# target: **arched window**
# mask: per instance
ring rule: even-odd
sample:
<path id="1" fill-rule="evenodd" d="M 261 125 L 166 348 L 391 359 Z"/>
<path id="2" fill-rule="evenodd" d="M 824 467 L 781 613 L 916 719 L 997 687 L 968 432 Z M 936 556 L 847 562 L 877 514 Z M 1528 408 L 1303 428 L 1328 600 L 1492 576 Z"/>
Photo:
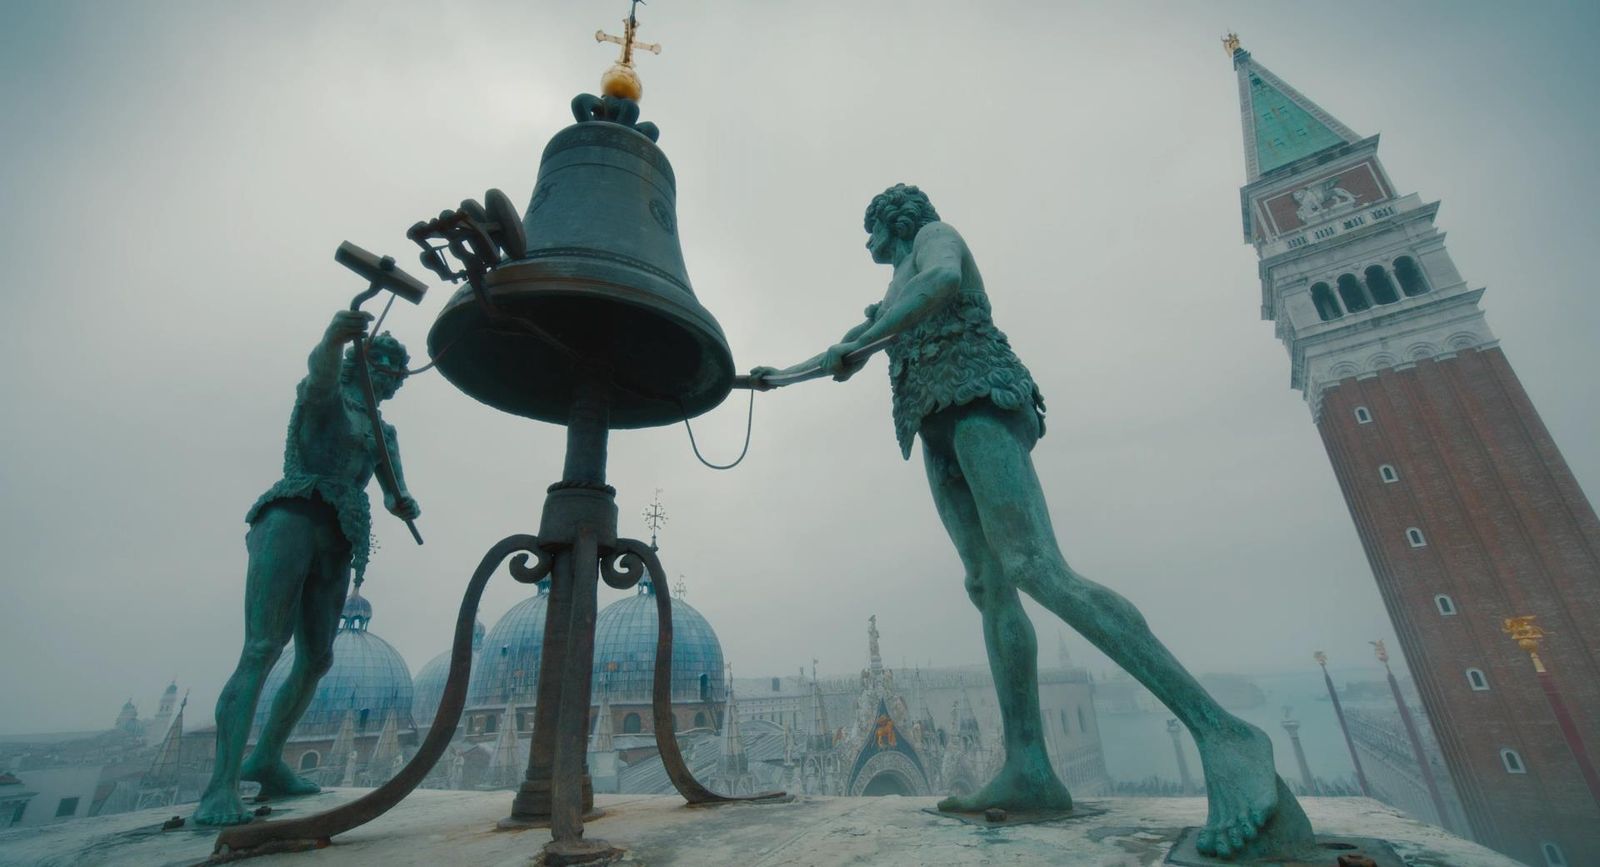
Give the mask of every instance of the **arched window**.
<path id="1" fill-rule="evenodd" d="M 641 733 L 641 719 L 638 713 L 630 712 L 624 716 L 622 723 L 622 732 L 628 734 Z"/>
<path id="2" fill-rule="evenodd" d="M 1396 303 L 1399 299 L 1399 294 L 1385 269 L 1380 265 L 1373 265 L 1364 270 L 1364 274 L 1366 281 L 1366 285 L 1373 299 L 1380 305 Z"/>
<path id="3" fill-rule="evenodd" d="M 1352 313 L 1363 311 L 1371 308 L 1371 303 L 1360 281 L 1352 274 L 1347 273 L 1339 276 L 1336 281 L 1339 295 L 1345 309 Z"/>
<path id="4" fill-rule="evenodd" d="M 1446 616 L 1453 616 L 1458 612 L 1451 597 L 1444 594 L 1440 594 L 1435 597 L 1436 605 L 1441 615 Z"/>
<path id="5" fill-rule="evenodd" d="M 318 752 L 314 750 L 309 750 L 301 755 L 299 762 L 299 770 L 303 771 L 314 770 L 319 766 L 320 756 Z"/>
<path id="6" fill-rule="evenodd" d="M 1379 467 L 1380 477 L 1384 483 L 1396 483 L 1399 479 L 1396 469 L 1391 465 L 1384 464 Z"/>
<path id="7" fill-rule="evenodd" d="M 1343 313 L 1339 306 L 1331 288 L 1326 282 L 1318 282 L 1311 287 L 1311 295 L 1314 306 L 1321 320 L 1328 321 L 1342 317 Z"/>
<path id="8" fill-rule="evenodd" d="M 1427 544 L 1421 530 L 1413 527 L 1406 530 L 1406 536 L 1411 547 L 1423 547 Z"/>
<path id="9" fill-rule="evenodd" d="M 1466 669 L 1466 675 L 1470 685 L 1474 691 L 1489 691 L 1489 686 L 1486 677 L 1481 670 L 1474 668 Z"/>
<path id="10" fill-rule="evenodd" d="M 1515 750 L 1507 749 L 1502 749 L 1500 752 L 1502 762 L 1507 772 L 1513 774 L 1525 774 L 1526 770 L 1525 766 L 1520 756 Z"/>
<path id="11" fill-rule="evenodd" d="M 1364 406 L 1358 406 L 1354 408 L 1354 414 L 1359 424 L 1366 424 L 1372 422 L 1372 417 L 1368 409 Z"/>
<path id="12" fill-rule="evenodd" d="M 369 720 L 370 710 L 369 708 L 362 708 L 359 712 L 357 726 L 358 730 L 364 730 Z"/>
<path id="13" fill-rule="evenodd" d="M 1087 729 L 1086 718 L 1082 707 L 1081 706 L 1077 708 L 1077 714 L 1080 732 L 1081 733 L 1086 733 Z"/>
<path id="14" fill-rule="evenodd" d="M 1564 854 L 1558 845 L 1552 842 L 1545 842 L 1541 844 L 1541 850 L 1547 867 L 1568 867 L 1568 861 L 1565 859 Z"/>
<path id="15" fill-rule="evenodd" d="M 491 715 L 485 718 L 485 724 L 484 729 L 485 733 L 493 733 L 497 731 L 498 725 L 498 717 Z"/>
<path id="16" fill-rule="evenodd" d="M 1419 295 L 1427 292 L 1429 288 L 1424 275 L 1414 259 L 1408 256 L 1403 256 L 1396 259 L 1393 264 L 1395 276 L 1398 281 L 1405 296 L 1410 297 Z"/>
<path id="17" fill-rule="evenodd" d="M 708 726 L 708 720 L 706 714 L 702 711 L 700 711 L 695 713 L 694 722 L 696 728 L 704 728 Z"/>

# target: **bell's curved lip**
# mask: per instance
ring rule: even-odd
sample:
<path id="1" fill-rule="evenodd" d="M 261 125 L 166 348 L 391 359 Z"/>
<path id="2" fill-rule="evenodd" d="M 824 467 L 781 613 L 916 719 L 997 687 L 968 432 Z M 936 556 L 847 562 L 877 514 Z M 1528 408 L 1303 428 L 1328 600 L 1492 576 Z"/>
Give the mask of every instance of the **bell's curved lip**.
<path id="1" fill-rule="evenodd" d="M 698 416 L 721 404 L 732 390 L 734 363 L 720 325 L 692 294 L 680 290 L 677 283 L 642 274 L 630 264 L 559 255 L 545 255 L 508 262 L 491 273 L 485 287 L 495 304 L 511 314 L 528 318 L 562 339 L 573 335 L 574 328 L 610 330 L 606 338 L 568 341 L 571 350 L 594 352 L 602 365 L 610 367 L 617 384 L 610 411 L 610 428 L 629 429 L 667 425 Z M 428 334 L 428 348 L 443 376 L 471 397 L 505 412 L 558 424 L 567 423 L 575 367 L 565 351 L 532 334 L 513 334 L 494 327 L 467 286 L 451 298 Z"/>

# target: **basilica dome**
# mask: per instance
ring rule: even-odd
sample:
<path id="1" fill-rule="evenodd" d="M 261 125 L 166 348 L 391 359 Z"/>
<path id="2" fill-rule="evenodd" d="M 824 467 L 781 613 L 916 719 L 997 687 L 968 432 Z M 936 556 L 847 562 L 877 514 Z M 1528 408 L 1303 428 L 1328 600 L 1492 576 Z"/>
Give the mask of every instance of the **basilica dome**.
<path id="1" fill-rule="evenodd" d="M 367 629 L 373 614 L 371 603 L 360 595 L 359 588 L 352 592 L 344 607 L 334 641 L 332 668 L 319 680 L 310 704 L 292 734 L 294 738 L 331 737 L 336 734 L 347 712 L 353 713 L 357 732 L 377 730 L 393 710 L 400 730 L 412 728 L 413 687 L 409 669 L 397 650 Z M 253 733 L 258 736 L 269 714 L 274 698 L 294 665 L 295 651 L 292 642 L 269 674 L 263 686 L 254 719 Z"/>
<path id="2" fill-rule="evenodd" d="M 431 726 L 443 695 L 450 668 L 450 651 L 446 650 L 432 659 L 419 670 L 414 679 L 413 719 L 419 730 Z M 473 655 L 473 669 L 476 669 L 477 659 L 485 638 L 486 629 L 480 620 L 474 623 L 472 651 Z"/>
<path id="3" fill-rule="evenodd" d="M 465 704 L 467 708 L 490 706 L 502 707 L 512 700 L 532 704 L 535 696 L 544 636 L 549 581 L 545 580 L 538 583 L 536 594 L 514 606 L 489 629 L 483 640 L 482 649 L 475 657 Z"/>
<path id="4" fill-rule="evenodd" d="M 612 702 L 649 702 L 652 694 L 658 618 L 654 584 L 647 574 L 636 594 L 611 603 L 597 616 L 593 670 L 595 696 L 603 687 Z M 672 601 L 673 645 L 671 700 L 675 702 L 719 701 L 724 694 L 724 660 L 720 643 L 710 624 L 700 613 L 680 598 Z"/>

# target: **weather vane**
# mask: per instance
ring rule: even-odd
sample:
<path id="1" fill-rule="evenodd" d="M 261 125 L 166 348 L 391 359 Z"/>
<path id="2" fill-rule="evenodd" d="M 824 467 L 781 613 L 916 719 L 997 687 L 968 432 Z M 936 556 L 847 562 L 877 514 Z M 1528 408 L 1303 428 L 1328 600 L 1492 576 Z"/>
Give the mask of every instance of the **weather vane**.
<path id="1" fill-rule="evenodd" d="M 607 96 L 638 101 L 642 96 L 642 84 L 633 66 L 633 52 L 637 49 L 659 55 L 661 51 L 660 44 L 640 42 L 636 40 L 638 25 L 635 13 L 637 6 L 643 0 L 632 0 L 629 16 L 623 20 L 625 34 L 621 37 L 609 35 L 602 30 L 596 30 L 595 37 L 597 43 L 610 42 L 622 46 L 619 58 L 602 77 L 602 93 Z"/>
<path id="2" fill-rule="evenodd" d="M 651 531 L 651 550 L 657 550 L 657 537 L 660 527 L 667 522 L 667 515 L 660 501 L 660 495 L 663 489 L 657 488 L 655 492 L 655 497 L 651 504 L 644 509 L 642 514 L 646 525 Z"/>

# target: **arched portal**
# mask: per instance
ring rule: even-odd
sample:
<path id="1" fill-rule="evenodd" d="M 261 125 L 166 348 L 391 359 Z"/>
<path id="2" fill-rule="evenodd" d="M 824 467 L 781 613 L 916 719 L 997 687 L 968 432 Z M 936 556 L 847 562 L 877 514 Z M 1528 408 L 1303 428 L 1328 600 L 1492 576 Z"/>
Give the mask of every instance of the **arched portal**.
<path id="1" fill-rule="evenodd" d="M 893 795 L 909 796 L 916 793 L 910 781 L 896 771 L 889 770 L 880 773 L 870 779 L 863 788 L 861 795 L 866 797 Z"/>

